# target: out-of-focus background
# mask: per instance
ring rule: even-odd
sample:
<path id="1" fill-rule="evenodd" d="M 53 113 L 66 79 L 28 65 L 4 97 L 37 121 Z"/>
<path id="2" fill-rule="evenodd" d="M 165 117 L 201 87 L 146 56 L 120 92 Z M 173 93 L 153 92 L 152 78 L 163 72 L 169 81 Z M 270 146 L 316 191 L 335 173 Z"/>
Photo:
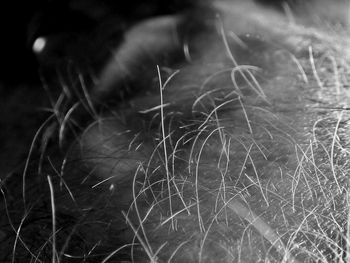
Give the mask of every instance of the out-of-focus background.
<path id="1" fill-rule="evenodd" d="M 47 78 L 56 74 L 59 67 L 60 62 L 75 58 L 81 64 L 88 62 L 97 63 L 97 67 L 103 63 L 112 48 L 122 41 L 123 32 L 132 24 L 145 18 L 160 15 L 176 13 L 204 3 L 204 0 L 132 0 L 126 1 L 104 0 L 45 0 L 23 1 L 4 1 L 0 7 L 0 24 L 1 30 L 0 55 L 0 178 L 4 178 L 14 172 L 19 172 L 23 166 L 32 140 L 38 128 L 48 115 L 47 111 L 50 107 L 48 99 L 43 87 L 39 71 Z M 37 51 L 36 57 L 33 51 L 33 45 L 37 39 L 47 42 L 44 51 Z M 278 8 L 283 0 L 259 0 L 260 3 L 271 5 Z"/>
<path id="2" fill-rule="evenodd" d="M 138 0 L 124 1 L 102 0 L 38 0 L 30 1 L 18 0 L 16 1 L 6 1 L 1 4 L 0 9 L 0 23 L 1 31 L 0 56 L 1 60 L 0 83 L 5 84 L 34 83 L 38 81 L 37 72 L 38 64 L 32 51 L 31 46 L 35 37 L 42 35 L 50 35 L 66 33 L 78 33 L 90 31 L 99 24 L 103 23 L 106 19 L 112 16 L 117 17 L 121 23 L 120 27 L 123 27 L 125 23 L 131 23 L 148 17 L 165 14 L 169 14 L 185 10 L 207 0 L 171 0 L 167 1 L 157 0 Z M 258 0 L 260 3 L 279 6 L 285 1 L 282 0 Z M 290 3 L 296 0 L 289 0 Z"/>
<path id="3" fill-rule="evenodd" d="M 1 30 L 0 55 L 0 178 L 4 178 L 14 172 L 21 172 L 33 138 L 38 128 L 48 115 L 47 110 L 51 107 L 38 72 L 44 73 L 45 78 L 49 78 L 56 74 L 56 67 L 60 62 L 81 57 L 96 59 L 92 54 L 104 51 L 105 56 L 111 51 L 105 45 L 114 45 L 121 41 L 123 32 L 128 25 L 145 18 L 157 15 L 174 13 L 193 6 L 196 2 L 191 0 L 173 0 L 169 1 L 155 0 L 136 0 L 128 1 L 98 0 L 43 0 L 23 1 L 4 1 L 0 7 L 0 24 Z M 45 49 L 35 55 L 33 51 L 33 45 L 39 37 L 47 41 Z M 104 36 L 102 31 L 108 31 Z M 104 44 L 107 40 L 112 42 Z M 50 82 L 50 78 L 44 80 Z M 97 35 L 101 33 L 102 38 Z"/>

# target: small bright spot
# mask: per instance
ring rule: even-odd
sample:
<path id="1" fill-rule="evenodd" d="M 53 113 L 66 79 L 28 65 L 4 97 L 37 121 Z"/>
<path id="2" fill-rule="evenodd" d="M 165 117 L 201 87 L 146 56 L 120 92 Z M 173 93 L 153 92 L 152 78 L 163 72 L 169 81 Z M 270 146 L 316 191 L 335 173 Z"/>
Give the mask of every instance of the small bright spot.
<path id="1" fill-rule="evenodd" d="M 34 53 L 38 54 L 42 52 L 44 49 L 47 43 L 47 41 L 45 37 L 40 37 L 36 39 L 33 44 L 32 48 Z"/>
<path id="2" fill-rule="evenodd" d="M 111 184 L 109 188 L 110 193 L 111 192 L 114 192 L 115 188 L 116 188 L 114 184 Z"/>

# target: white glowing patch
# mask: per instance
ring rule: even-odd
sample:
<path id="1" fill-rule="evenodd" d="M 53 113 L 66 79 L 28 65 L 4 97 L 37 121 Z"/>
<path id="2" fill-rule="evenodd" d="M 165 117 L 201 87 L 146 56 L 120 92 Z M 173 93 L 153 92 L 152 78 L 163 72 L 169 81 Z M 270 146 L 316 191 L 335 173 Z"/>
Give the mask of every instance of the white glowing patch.
<path id="1" fill-rule="evenodd" d="M 34 53 L 39 54 L 43 51 L 47 43 L 47 39 L 44 37 L 40 37 L 36 39 L 33 44 L 32 49 Z"/>

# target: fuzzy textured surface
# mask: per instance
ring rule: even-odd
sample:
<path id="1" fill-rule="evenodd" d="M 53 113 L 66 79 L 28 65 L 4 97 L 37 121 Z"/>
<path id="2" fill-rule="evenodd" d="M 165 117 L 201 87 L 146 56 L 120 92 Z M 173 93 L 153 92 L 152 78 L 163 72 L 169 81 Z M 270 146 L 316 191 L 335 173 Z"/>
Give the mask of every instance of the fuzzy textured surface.
<path id="1" fill-rule="evenodd" d="M 78 74 L 71 83 L 63 83 L 61 92 L 53 91 L 51 98 L 51 113 L 38 131 L 23 168 L 1 182 L 3 201 L 0 208 L 5 218 L 1 218 L 0 253 L 3 262 L 270 262 L 336 262 L 349 259 L 349 135 L 349 57 L 348 19 L 343 11 L 350 6 L 345 2 L 310 1 L 306 5 L 284 6 L 284 12 L 260 5 L 252 1 L 214 1 L 212 12 L 206 9 L 147 19 L 130 27 L 95 81 L 85 81 L 84 74 Z"/>

